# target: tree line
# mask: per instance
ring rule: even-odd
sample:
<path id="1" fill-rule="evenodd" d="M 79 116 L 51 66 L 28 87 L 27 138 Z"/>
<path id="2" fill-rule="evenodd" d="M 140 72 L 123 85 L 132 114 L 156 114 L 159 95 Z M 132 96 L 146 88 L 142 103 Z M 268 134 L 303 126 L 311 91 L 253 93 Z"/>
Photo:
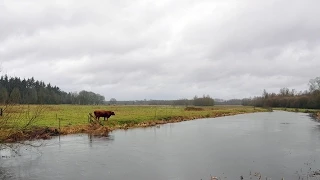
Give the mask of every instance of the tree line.
<path id="1" fill-rule="evenodd" d="M 257 97 L 251 98 L 246 98 L 242 100 L 242 104 L 245 105 L 261 107 L 277 107 L 296 108 L 319 109 L 320 109 L 320 77 L 316 77 L 318 78 L 312 79 L 309 82 L 309 90 L 308 90 L 297 92 L 293 89 L 283 88 L 280 89 L 278 93 L 269 93 L 265 90 L 264 89 L 262 95 Z"/>
<path id="2" fill-rule="evenodd" d="M 213 98 L 208 95 L 203 95 L 202 97 L 194 96 L 194 98 L 192 99 L 188 99 L 184 98 L 176 100 L 149 100 L 143 99 L 145 100 L 126 101 L 117 101 L 113 98 L 108 101 L 107 104 L 129 105 L 175 105 L 192 106 L 190 105 L 199 106 L 214 106 L 215 104 L 215 102 Z"/>
<path id="3" fill-rule="evenodd" d="M 47 84 L 42 81 L 35 80 L 34 78 L 22 79 L 18 77 L 10 77 L 10 78 L 6 75 L 0 77 L 0 104 L 12 103 L 15 104 L 103 104 L 105 101 L 105 97 L 99 94 L 92 92 L 83 90 L 78 93 L 76 92 L 66 92 L 62 91 L 59 87 L 53 86 L 49 83 Z"/>

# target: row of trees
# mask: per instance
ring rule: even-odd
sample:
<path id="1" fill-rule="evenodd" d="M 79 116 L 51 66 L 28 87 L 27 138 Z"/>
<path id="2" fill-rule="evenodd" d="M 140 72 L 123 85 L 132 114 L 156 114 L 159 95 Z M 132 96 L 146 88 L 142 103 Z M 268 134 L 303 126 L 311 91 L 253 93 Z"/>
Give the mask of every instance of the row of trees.
<path id="1" fill-rule="evenodd" d="M 111 98 L 109 102 L 106 103 L 110 104 L 129 105 L 180 105 L 187 106 L 191 105 L 198 106 L 213 106 L 215 103 L 214 99 L 212 98 L 208 95 L 203 95 L 203 97 L 200 97 L 196 96 L 192 99 L 188 99 L 184 98 L 185 99 L 171 100 L 146 100 L 126 101 L 117 101 L 113 98 Z"/>
<path id="2" fill-rule="evenodd" d="M 195 97 L 191 100 L 187 99 L 183 99 L 175 100 L 173 101 L 173 105 L 184 105 L 189 106 L 187 105 L 202 106 L 214 106 L 215 104 L 215 102 L 213 98 L 212 98 L 208 95 L 203 95 L 202 97 L 194 96 Z"/>
<path id="3" fill-rule="evenodd" d="M 263 92 L 262 96 L 251 98 L 243 99 L 242 102 L 243 105 L 247 105 L 261 107 L 276 107 L 299 108 L 320 109 L 320 77 L 316 77 L 318 78 L 312 79 L 309 82 L 309 90 L 310 91 L 306 90 L 303 92 L 297 92 L 293 89 L 283 88 L 280 89 L 279 93 L 268 93 L 265 89 Z"/>
<path id="4" fill-rule="evenodd" d="M 36 81 L 33 77 L 28 79 L 21 79 L 17 77 L 10 77 L 10 78 L 6 75 L 0 77 L 0 104 L 10 103 L 19 104 L 100 104 L 104 103 L 105 99 L 102 95 L 92 92 L 83 90 L 78 93 L 76 92 L 69 92 L 69 93 L 62 91 L 59 87 L 44 83 L 43 81 Z"/>
<path id="5" fill-rule="evenodd" d="M 212 98 L 208 95 L 207 96 L 203 95 L 203 97 L 199 97 L 195 96 L 193 99 L 193 105 L 198 106 L 213 106 L 214 104 L 214 99 Z"/>
<path id="6" fill-rule="evenodd" d="M 214 99 L 208 95 L 204 95 L 201 97 L 196 96 L 192 99 L 166 100 L 151 100 L 129 101 L 118 101 L 114 98 L 112 98 L 107 102 L 105 101 L 105 97 L 99 94 L 92 92 L 83 90 L 78 93 L 76 92 L 70 92 L 68 93 L 63 91 L 58 87 L 47 84 L 42 81 L 35 80 L 33 77 L 28 79 L 21 79 L 18 77 L 10 77 L 10 78 L 6 75 L 0 77 L 0 104 L 5 104 L 9 103 L 14 104 L 79 104 L 83 105 L 90 104 L 102 104 L 107 103 L 111 105 L 113 104 L 144 105 L 182 105 L 209 106 L 213 106 L 215 103 Z"/>

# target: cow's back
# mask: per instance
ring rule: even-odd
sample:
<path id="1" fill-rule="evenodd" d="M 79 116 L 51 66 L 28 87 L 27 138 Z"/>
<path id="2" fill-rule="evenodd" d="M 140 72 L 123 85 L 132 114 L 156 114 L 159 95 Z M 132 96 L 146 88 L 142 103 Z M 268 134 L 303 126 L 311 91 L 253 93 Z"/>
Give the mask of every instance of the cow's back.
<path id="1" fill-rule="evenodd" d="M 105 114 L 107 112 L 103 110 L 95 110 L 94 113 L 96 116 L 101 116 Z"/>

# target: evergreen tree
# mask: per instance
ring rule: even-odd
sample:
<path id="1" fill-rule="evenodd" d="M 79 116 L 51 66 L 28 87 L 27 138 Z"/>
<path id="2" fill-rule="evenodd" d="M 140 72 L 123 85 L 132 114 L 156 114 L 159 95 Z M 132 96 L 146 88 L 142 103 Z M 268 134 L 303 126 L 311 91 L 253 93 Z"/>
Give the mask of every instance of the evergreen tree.
<path id="1" fill-rule="evenodd" d="M 13 88 L 12 92 L 10 94 L 9 101 L 12 103 L 19 104 L 20 102 L 21 96 L 19 88 L 15 87 L 16 88 Z"/>
<path id="2" fill-rule="evenodd" d="M 0 90 L 0 104 L 5 104 L 5 103 L 8 99 L 8 93 L 6 88 L 5 87 L 1 87 Z"/>

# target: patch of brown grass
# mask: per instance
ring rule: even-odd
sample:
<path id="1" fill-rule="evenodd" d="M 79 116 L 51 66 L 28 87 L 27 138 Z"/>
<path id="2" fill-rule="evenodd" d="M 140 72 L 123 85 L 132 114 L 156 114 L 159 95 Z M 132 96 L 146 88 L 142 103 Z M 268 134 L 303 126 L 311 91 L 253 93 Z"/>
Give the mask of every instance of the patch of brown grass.
<path id="1" fill-rule="evenodd" d="M 13 108 L 7 108 L 4 112 L 4 113 L 9 114 L 13 113 L 16 114 L 22 113 L 25 111 L 23 109 Z"/>
<path id="2" fill-rule="evenodd" d="M 47 109 L 45 110 L 52 111 L 59 111 L 62 109 L 58 106 L 49 106 L 45 108 Z"/>
<path id="3" fill-rule="evenodd" d="M 191 107 L 187 107 L 183 110 L 188 111 L 203 111 L 204 109 L 203 108 Z"/>
<path id="4" fill-rule="evenodd" d="M 1 138 L 3 142 L 8 143 L 16 142 L 21 141 L 33 140 L 40 139 L 49 139 L 50 137 L 58 135 L 59 133 L 57 130 L 57 129 L 46 127 L 36 127 L 29 129 L 25 130 L 13 129 L 8 129 L 1 134 Z"/>
<path id="5" fill-rule="evenodd" d="M 312 116 L 317 120 L 320 121 L 320 112 L 314 112 Z"/>
<path id="6" fill-rule="evenodd" d="M 54 136 L 71 134 L 82 133 L 86 133 L 91 134 L 95 136 L 107 136 L 110 131 L 110 129 L 106 126 L 101 126 L 97 124 L 89 124 L 87 125 L 69 126 L 63 127 L 59 132 L 59 130 L 55 128 L 43 127 L 34 127 L 27 130 L 9 129 L 1 129 L 0 137 L 0 141 L 4 143 L 12 143 L 22 141 L 29 141 L 39 139 L 49 139 Z"/>

